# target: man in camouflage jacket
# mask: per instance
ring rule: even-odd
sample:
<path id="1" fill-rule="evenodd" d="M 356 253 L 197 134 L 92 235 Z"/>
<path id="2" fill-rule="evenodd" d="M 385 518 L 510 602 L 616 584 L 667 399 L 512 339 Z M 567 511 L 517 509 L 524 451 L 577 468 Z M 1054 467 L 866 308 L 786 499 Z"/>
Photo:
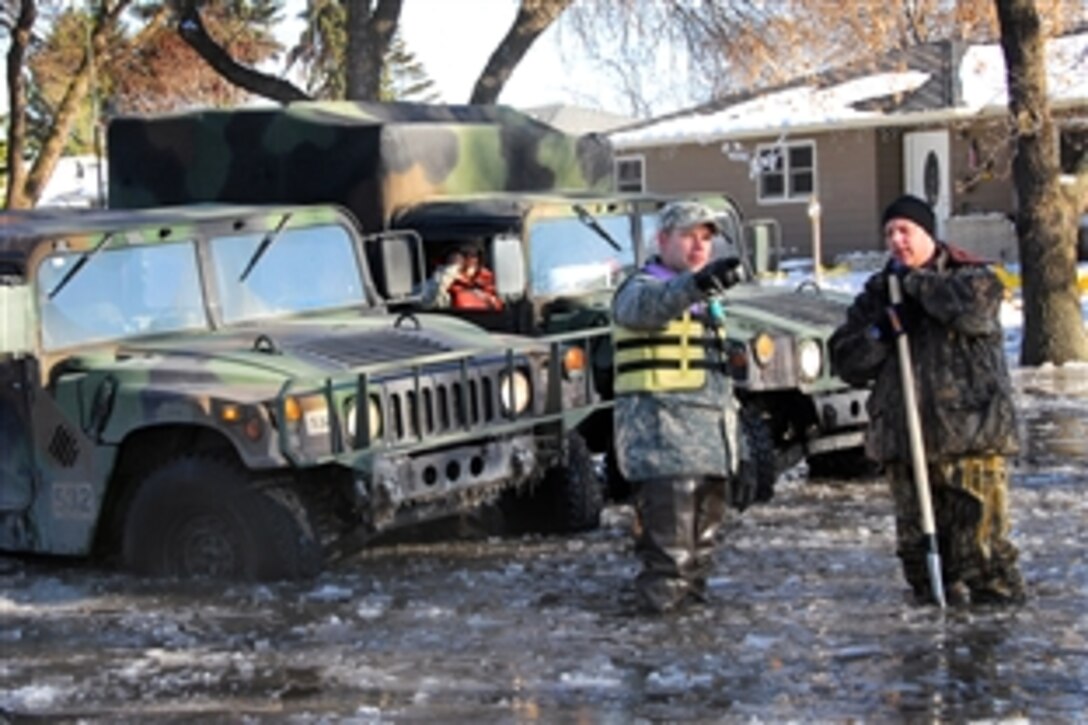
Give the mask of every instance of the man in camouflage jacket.
<path id="1" fill-rule="evenodd" d="M 870 384 L 868 455 L 885 464 L 895 504 L 898 556 L 918 602 L 932 601 L 918 502 L 910 464 L 911 454 L 896 345 L 897 331 L 889 315 L 888 274 L 900 275 L 904 301 L 895 311 L 909 342 L 941 557 L 943 583 L 950 603 L 1015 602 L 1024 599 L 1024 585 L 1016 563 L 1017 550 L 1009 540 L 1007 456 L 1018 450 L 1016 421 L 999 317 L 1003 286 L 992 270 L 966 252 L 934 239 L 935 220 L 931 208 L 921 200 L 907 195 L 895 201 L 883 214 L 884 234 L 892 258 L 886 268 L 869 278 L 847 313 L 847 319 L 829 341 L 832 364 L 841 378 L 854 385 Z"/>
<path id="2" fill-rule="evenodd" d="M 670 204 L 661 211 L 658 237 L 659 253 L 620 286 L 613 300 L 616 354 L 615 447 L 620 471 L 634 486 L 641 528 L 636 547 L 643 566 L 635 584 L 643 607 L 653 612 L 667 612 L 681 607 L 689 598 L 702 599 L 716 533 L 724 516 L 727 480 L 737 465 L 736 405 L 724 350 L 721 312 L 711 298 L 741 279 L 738 258 L 710 260 L 712 241 L 720 229 L 714 212 L 698 203 L 685 201 Z"/>

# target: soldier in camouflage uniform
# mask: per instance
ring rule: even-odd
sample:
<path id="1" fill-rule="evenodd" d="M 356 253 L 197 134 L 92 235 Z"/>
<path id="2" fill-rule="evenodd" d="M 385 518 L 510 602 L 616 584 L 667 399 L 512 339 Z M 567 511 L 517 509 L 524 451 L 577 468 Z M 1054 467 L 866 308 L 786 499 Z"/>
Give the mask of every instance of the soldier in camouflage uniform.
<path id="1" fill-rule="evenodd" d="M 661 212 L 658 239 L 660 253 L 620 286 L 613 301 L 616 353 L 615 448 L 621 473 L 634 484 L 641 529 L 636 547 L 643 564 L 636 583 L 642 605 L 655 613 L 676 610 L 690 598 L 702 599 L 717 530 L 724 516 L 727 481 L 737 465 L 736 405 L 724 349 L 722 315 L 712 296 L 741 280 L 738 258 L 710 260 L 711 242 L 719 227 L 713 211 L 697 203 L 684 201 L 667 205 Z"/>
<path id="2" fill-rule="evenodd" d="M 911 456 L 895 338 L 897 333 L 889 318 L 888 274 L 900 275 L 904 301 L 896 310 L 910 346 L 943 571 L 944 586 L 950 604 L 1022 602 L 1025 594 L 1015 546 L 1009 541 L 1008 476 L 1006 456 L 1018 450 L 1015 416 L 999 318 L 1003 287 L 992 270 L 964 251 L 934 239 L 934 216 L 927 203 L 907 195 L 892 203 L 883 215 L 884 236 L 892 257 L 887 268 L 869 278 L 829 343 L 832 361 L 839 375 L 855 385 L 874 384 L 868 402 L 870 425 L 867 447 L 871 457 L 885 464 L 895 505 L 898 556 L 918 602 L 932 602 L 918 503 L 910 464 Z"/>

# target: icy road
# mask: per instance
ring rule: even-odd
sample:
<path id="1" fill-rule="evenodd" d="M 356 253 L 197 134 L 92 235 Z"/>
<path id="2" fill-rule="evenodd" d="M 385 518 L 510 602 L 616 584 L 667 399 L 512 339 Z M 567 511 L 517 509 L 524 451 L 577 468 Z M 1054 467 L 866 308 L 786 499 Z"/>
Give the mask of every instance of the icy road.
<path id="1" fill-rule="evenodd" d="M 610 508 L 603 529 L 578 539 L 537 538 L 406 545 L 373 549 L 307 584 L 256 586 L 171 583 L 138 579 L 69 562 L 0 558 L 0 721 L 42 717 L 105 722 L 182 721 L 392 722 L 426 720 L 449 722 L 832 721 L 1029 719 L 1033 721 L 1078 721 L 1088 707 L 1088 368 L 1016 371 L 1027 449 L 1016 465 L 1013 530 L 1032 597 L 1024 608 L 938 610 L 908 606 L 893 549 L 891 502 L 880 482 L 808 482 L 801 467 L 782 480 L 772 503 L 733 517 L 717 557 L 710 604 L 679 616 L 656 618 L 636 614 L 630 585 L 636 566 L 629 535 L 630 509 Z"/>

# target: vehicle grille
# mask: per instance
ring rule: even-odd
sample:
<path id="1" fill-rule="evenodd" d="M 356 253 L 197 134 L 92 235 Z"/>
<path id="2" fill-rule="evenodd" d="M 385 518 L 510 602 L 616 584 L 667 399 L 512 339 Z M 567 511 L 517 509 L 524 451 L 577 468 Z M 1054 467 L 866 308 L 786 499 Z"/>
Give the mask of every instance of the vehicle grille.
<path id="1" fill-rule="evenodd" d="M 418 386 L 413 378 L 386 381 L 384 385 L 383 416 L 384 426 L 382 439 L 388 443 L 398 443 L 418 438 L 445 434 L 482 427 L 504 419 L 500 400 L 499 379 L 506 366 L 498 365 L 487 368 L 473 368 L 463 376 L 460 370 L 420 376 Z"/>

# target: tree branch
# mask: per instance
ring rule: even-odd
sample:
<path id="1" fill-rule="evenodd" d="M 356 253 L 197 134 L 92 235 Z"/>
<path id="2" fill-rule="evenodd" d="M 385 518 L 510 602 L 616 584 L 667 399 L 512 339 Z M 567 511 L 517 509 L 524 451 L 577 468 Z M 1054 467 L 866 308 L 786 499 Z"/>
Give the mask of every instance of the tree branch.
<path id="1" fill-rule="evenodd" d="M 234 60 L 226 50 L 209 35 L 203 23 L 196 0 L 173 0 L 178 18 L 177 31 L 180 37 L 206 62 L 223 77 L 233 84 L 257 95 L 285 104 L 293 101 L 308 100 L 310 96 L 290 82 L 245 66 Z"/>
<path id="2" fill-rule="evenodd" d="M 469 102 L 473 104 L 492 104 L 496 102 L 511 74 L 536 40 L 563 13 L 573 0 L 521 0 L 518 12 L 510 29 L 491 56 L 475 85 Z"/>

